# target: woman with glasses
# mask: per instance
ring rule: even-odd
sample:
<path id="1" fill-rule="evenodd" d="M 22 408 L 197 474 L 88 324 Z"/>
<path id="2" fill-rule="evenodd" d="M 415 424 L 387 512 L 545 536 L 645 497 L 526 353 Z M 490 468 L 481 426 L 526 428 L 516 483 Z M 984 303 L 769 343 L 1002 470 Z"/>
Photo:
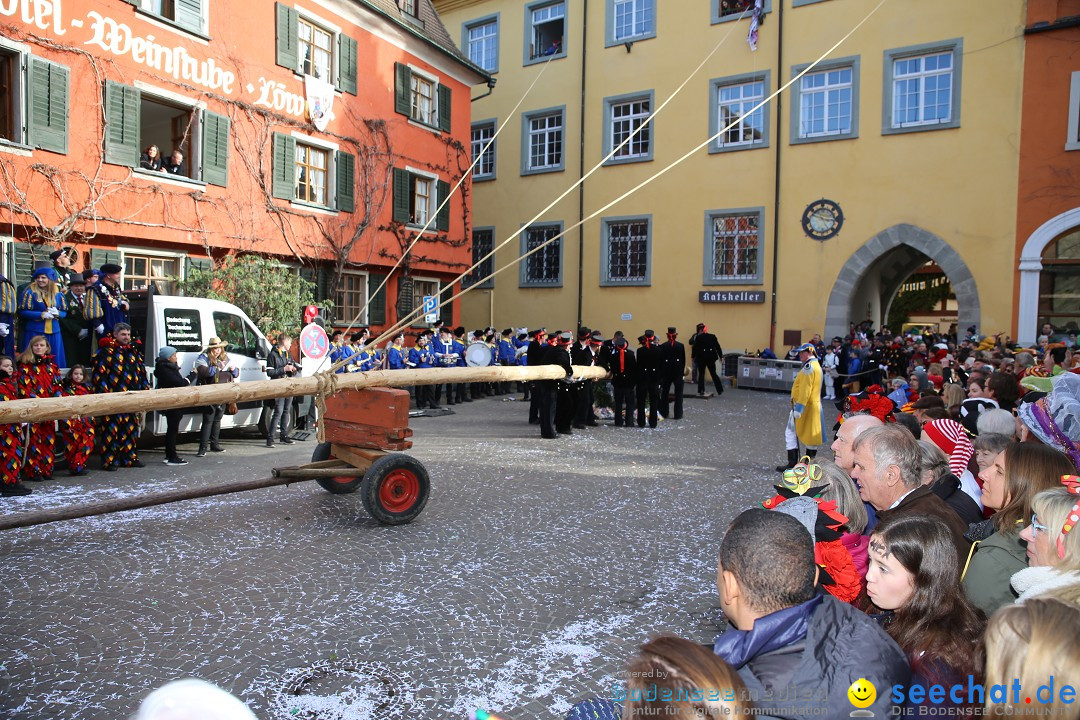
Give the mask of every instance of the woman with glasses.
<path id="1" fill-rule="evenodd" d="M 966 537 L 976 543 L 963 580 L 963 586 L 969 600 L 989 616 L 996 610 L 1015 601 L 1017 594 L 1012 591 L 1009 581 L 1013 575 L 1027 566 L 1027 543 L 1021 539 L 1021 531 L 1032 515 L 1032 499 L 1037 493 L 1060 486 L 1060 478 L 1072 472 L 1071 462 L 1063 453 L 1043 445 L 1025 444 L 1012 444 L 994 458 L 989 468 L 981 473 L 984 506 L 996 511 L 993 517 L 970 526 Z"/>
<path id="2" fill-rule="evenodd" d="M 1027 541 L 1028 568 L 1021 570 L 1012 576 L 1011 585 L 1019 595 L 1018 602 L 1080 583 L 1080 531 L 1076 531 L 1075 526 L 1080 523 L 1080 477 L 1071 475 L 1061 479 L 1064 486 L 1038 493 L 1032 502 L 1031 524 L 1020 533 L 1020 538 Z"/>

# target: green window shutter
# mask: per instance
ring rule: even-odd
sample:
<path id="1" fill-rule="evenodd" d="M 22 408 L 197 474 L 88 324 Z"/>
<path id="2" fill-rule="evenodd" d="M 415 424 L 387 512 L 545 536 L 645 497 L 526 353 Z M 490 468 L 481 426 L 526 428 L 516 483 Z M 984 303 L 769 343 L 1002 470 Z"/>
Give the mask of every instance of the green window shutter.
<path id="1" fill-rule="evenodd" d="M 350 153 L 339 151 L 335 155 L 336 189 L 336 206 L 337 210 L 350 213 L 354 211 L 355 181 L 355 157 Z"/>
<path id="2" fill-rule="evenodd" d="M 47 260 L 52 248 L 48 247 L 36 246 L 31 243 L 17 242 L 13 246 L 11 275 L 10 273 L 9 278 L 16 287 L 20 288 L 30 283 L 36 259 Z"/>
<path id="3" fill-rule="evenodd" d="M 358 45 L 356 40 L 344 34 L 339 34 L 338 39 L 339 65 L 338 82 L 337 86 L 339 90 L 355 95 L 357 94 L 358 62 Z"/>
<path id="4" fill-rule="evenodd" d="M 450 192 L 450 186 L 448 182 L 440 180 L 436 182 L 436 201 L 439 208 L 436 221 L 436 229 L 439 231 L 448 231 L 450 220 L 450 202 L 445 202 L 449 196 Z"/>
<path id="5" fill-rule="evenodd" d="M 274 133 L 273 139 L 272 176 L 272 195 L 276 198 L 290 200 L 295 199 L 296 193 L 296 166 L 295 153 L 296 141 L 293 137 L 279 133 Z"/>
<path id="6" fill-rule="evenodd" d="M 112 250 L 92 249 L 90 254 L 92 267 L 100 269 L 101 266 L 107 263 L 111 263 L 121 265 L 121 253 L 117 250 Z"/>
<path id="7" fill-rule="evenodd" d="M 395 63 L 395 111 L 400 114 L 411 116 L 411 71 L 409 67 L 401 63 Z"/>
<path id="8" fill-rule="evenodd" d="M 367 277 L 369 298 L 367 307 L 368 309 L 368 325 L 382 325 L 386 323 L 386 287 L 384 286 L 375 293 L 386 278 L 384 274 L 369 273 Z"/>
<path id="9" fill-rule="evenodd" d="M 451 126 L 451 89 L 447 86 L 439 83 L 437 92 L 438 96 L 438 119 L 439 129 L 444 132 L 450 132 Z"/>
<path id="10" fill-rule="evenodd" d="M 203 25 L 202 20 L 203 16 L 202 9 L 203 0 L 174 0 L 175 22 L 181 27 L 194 32 L 199 33 L 203 33 Z"/>
<path id="11" fill-rule="evenodd" d="M 140 5 L 140 0 L 123 0 L 127 3 L 137 7 Z"/>
<path id="12" fill-rule="evenodd" d="M 230 119 L 224 116 L 204 110 L 202 114 L 203 129 L 202 136 L 202 180 L 207 183 L 219 186 L 226 186 L 228 178 L 228 156 L 230 136 Z"/>
<path id="13" fill-rule="evenodd" d="M 185 258 L 185 278 L 188 278 L 193 270 L 196 270 L 204 272 L 211 270 L 213 266 L 213 262 L 211 258 L 194 258 L 189 256 Z"/>
<path id="14" fill-rule="evenodd" d="M 141 95 L 138 89 L 107 80 L 105 91 L 106 96 L 105 109 L 106 114 L 105 143 L 105 162 L 137 168 L 140 158 L 139 138 L 140 118 L 140 105 Z"/>
<path id="15" fill-rule="evenodd" d="M 401 276 L 398 281 L 397 308 L 397 317 L 399 321 L 409 316 L 414 311 L 414 283 L 412 278 L 408 276 Z M 412 318 L 409 324 L 415 324 L 419 320 L 416 318 Z"/>
<path id="16" fill-rule="evenodd" d="M 298 57 L 298 13 L 296 9 L 281 3 L 276 3 L 276 64 L 295 71 L 299 68 Z"/>
<path id="17" fill-rule="evenodd" d="M 319 302 L 330 299 L 330 295 L 329 290 L 332 271 L 327 265 L 320 265 L 316 271 L 316 279 L 315 300 Z"/>
<path id="18" fill-rule="evenodd" d="M 35 147 L 54 152 L 67 154 L 68 148 L 69 69 L 62 65 L 31 56 L 29 60 L 29 90 L 30 98 L 28 113 L 29 144 Z"/>
<path id="19" fill-rule="evenodd" d="M 393 168 L 393 180 L 392 219 L 396 222 L 408 223 L 410 219 L 410 206 L 412 186 L 410 173 L 401 169 Z"/>

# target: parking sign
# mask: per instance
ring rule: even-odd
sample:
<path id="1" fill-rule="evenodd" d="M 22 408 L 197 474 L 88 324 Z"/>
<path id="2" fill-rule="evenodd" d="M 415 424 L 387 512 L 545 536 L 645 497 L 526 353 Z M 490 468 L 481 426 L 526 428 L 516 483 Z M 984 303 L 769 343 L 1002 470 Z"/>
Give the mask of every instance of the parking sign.
<path id="1" fill-rule="evenodd" d="M 439 317 L 437 296 L 423 296 L 423 311 L 425 315 L 425 321 L 429 323 L 437 322 Z"/>

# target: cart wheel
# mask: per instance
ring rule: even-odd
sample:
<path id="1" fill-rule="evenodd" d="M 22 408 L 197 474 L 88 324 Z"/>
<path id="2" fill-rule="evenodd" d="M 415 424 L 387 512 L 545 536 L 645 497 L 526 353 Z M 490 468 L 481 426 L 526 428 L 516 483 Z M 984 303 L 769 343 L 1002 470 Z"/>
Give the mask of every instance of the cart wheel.
<path id="1" fill-rule="evenodd" d="M 338 477 L 325 477 L 316 479 L 317 483 L 327 491 L 334 494 L 348 494 L 356 491 L 364 480 L 364 476 L 342 476 Z M 331 459 L 330 443 L 323 443 L 317 444 L 312 455 L 312 462 L 316 462 Z"/>
<path id="2" fill-rule="evenodd" d="M 421 463 L 409 455 L 395 453 L 386 455 L 376 460 L 364 475 L 361 494 L 364 506 L 370 515 L 383 524 L 396 525 L 410 522 L 418 516 L 427 502 L 430 486 L 428 473 Z"/>

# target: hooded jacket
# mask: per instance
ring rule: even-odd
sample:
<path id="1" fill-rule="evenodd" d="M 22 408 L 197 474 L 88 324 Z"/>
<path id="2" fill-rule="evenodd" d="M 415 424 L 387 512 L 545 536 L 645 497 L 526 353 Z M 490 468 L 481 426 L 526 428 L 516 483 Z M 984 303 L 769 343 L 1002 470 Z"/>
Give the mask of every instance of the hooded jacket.
<path id="1" fill-rule="evenodd" d="M 965 537 L 977 543 L 962 582 L 967 599 L 989 617 L 999 608 L 1013 603 L 1018 595 L 1010 588 L 1010 579 L 1018 572 L 1027 567 L 1026 545 L 1017 532 L 1005 533 L 996 531 L 993 518 L 971 525 Z"/>

